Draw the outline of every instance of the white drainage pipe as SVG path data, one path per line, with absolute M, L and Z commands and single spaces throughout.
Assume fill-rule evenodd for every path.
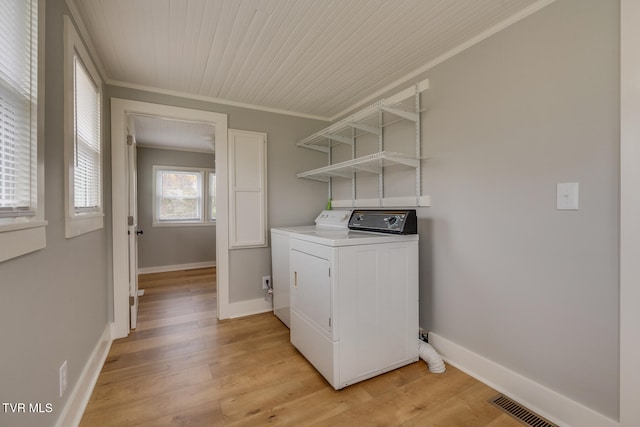
M 444 373 L 446 369 L 444 361 L 442 359 L 435 349 L 429 344 L 419 339 L 418 349 L 419 347 L 419 354 L 420 358 L 426 362 L 428 366 L 430 372 L 435 373 Z

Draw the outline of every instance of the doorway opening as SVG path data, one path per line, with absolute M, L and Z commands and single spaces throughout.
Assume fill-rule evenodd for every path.
M 216 211 L 215 243 L 217 303 L 218 318 L 227 318 L 229 272 L 227 198 L 227 118 L 226 114 L 113 98 L 111 104 L 112 197 L 113 245 L 113 313 L 112 338 L 119 338 L 127 336 L 131 328 L 131 296 L 135 300 L 138 293 L 129 277 L 138 277 L 130 272 L 133 252 L 137 253 L 137 249 L 130 246 L 131 226 L 130 213 L 131 199 L 128 184 L 131 178 L 129 173 L 132 163 L 130 157 L 130 146 L 127 141 L 131 128 L 135 128 L 136 139 L 140 140 L 140 128 L 149 127 L 149 132 L 157 132 L 159 127 L 172 125 L 174 129 L 181 127 L 195 128 L 202 127 L 210 132 L 208 141 L 203 138 L 201 144 L 209 144 L 207 149 L 215 151 Z
M 163 117 L 131 114 L 127 117 L 128 127 L 128 169 L 129 209 L 129 270 L 131 310 L 130 323 L 131 329 L 136 329 L 138 298 L 143 295 L 144 289 L 138 289 L 138 274 L 196 269 L 215 266 L 215 245 L 216 239 L 215 218 L 216 214 L 215 191 L 215 127 L 208 123 L 179 120 Z

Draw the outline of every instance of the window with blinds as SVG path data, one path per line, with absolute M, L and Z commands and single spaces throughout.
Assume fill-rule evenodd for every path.
M 65 223 L 65 237 L 70 238 L 102 228 L 104 224 L 102 168 L 102 130 L 101 126 L 102 84 L 100 76 L 70 18 L 65 15 L 64 21 L 65 55 L 64 69 L 65 93 L 65 203 L 66 218 Z
M 93 81 L 79 58 L 75 54 L 74 59 L 74 168 L 73 176 L 74 184 L 74 209 L 78 212 L 100 211 L 101 189 L 101 149 L 100 126 L 100 93 L 99 88 Z
M 1 0 L 2 15 L 0 19 L 0 95 L 0 218 L 23 216 L 35 216 L 37 207 L 37 119 L 38 33 L 37 0 Z

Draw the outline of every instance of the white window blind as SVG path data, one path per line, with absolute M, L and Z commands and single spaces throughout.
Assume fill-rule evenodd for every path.
M 65 126 L 65 237 L 70 238 L 103 228 L 104 224 L 103 217 L 102 146 L 101 123 L 102 83 L 100 76 L 70 18 L 64 15 L 64 90 Z
M 36 0 L 0 0 L 0 87 L 0 217 L 12 217 L 26 215 L 35 215 L 37 199 L 36 179 L 37 175 L 37 42 L 37 14 L 38 4 Z
M 74 207 L 77 212 L 100 211 L 101 189 L 101 150 L 100 127 L 100 96 L 99 87 L 95 84 L 77 54 L 74 58 L 74 128 L 75 132 L 74 151 Z

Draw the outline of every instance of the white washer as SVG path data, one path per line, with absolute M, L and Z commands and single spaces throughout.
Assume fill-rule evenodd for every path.
M 329 230 L 316 227 L 289 231 L 291 342 L 311 363 L 336 390 L 418 360 L 418 234 L 386 234 L 375 232 L 347 230 Z M 371 229 L 384 228 L 389 232 L 396 232 L 397 220 L 403 214 L 396 211 L 358 211 L 353 213 L 353 219 L 360 215 L 362 226 Z

